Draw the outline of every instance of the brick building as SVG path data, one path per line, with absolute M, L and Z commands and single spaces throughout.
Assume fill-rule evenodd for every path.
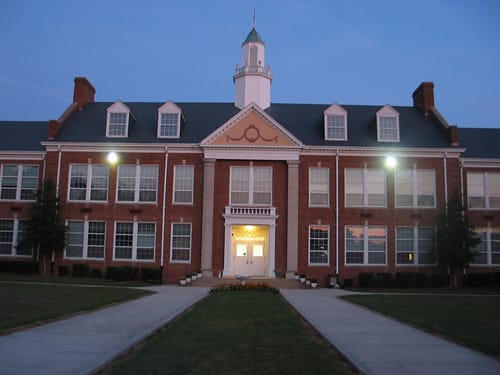
M 235 103 L 135 102 L 95 102 L 95 87 L 84 77 L 75 78 L 73 102 L 58 120 L 35 122 L 0 122 L 0 259 L 30 259 L 34 252 L 15 248 L 36 189 L 46 177 L 55 181 L 68 228 L 67 249 L 53 253 L 55 266 L 86 262 L 91 268 L 126 265 L 161 269 L 164 282 L 174 282 L 184 275 L 201 269 L 205 275 L 291 277 L 297 272 L 316 278 L 324 285 L 329 274 L 338 274 L 341 279 L 356 278 L 360 272 L 437 272 L 434 248 L 437 219 L 451 193 L 460 191 L 482 240 L 472 271 L 500 271 L 500 129 L 464 129 L 449 125 L 434 106 L 434 84 L 424 81 L 413 93 L 413 106 L 272 103 L 270 91 L 272 80 L 270 68 L 265 66 L 265 44 L 254 27 L 242 44 L 242 65 L 235 68 Z

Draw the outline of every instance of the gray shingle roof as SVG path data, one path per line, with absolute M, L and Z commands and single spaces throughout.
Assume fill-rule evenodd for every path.
M 383 106 L 342 105 L 348 113 L 348 141 L 325 141 L 324 136 L 323 111 L 330 106 L 325 104 L 272 104 L 266 112 L 306 145 L 334 146 L 383 147 L 406 147 L 433 148 L 450 147 L 451 143 L 444 128 L 430 117 L 422 114 L 413 107 L 394 107 L 400 114 L 400 143 L 377 142 L 376 124 L 373 120 L 376 113 Z M 133 143 L 198 143 L 239 112 L 233 103 L 174 103 L 182 109 L 185 120 L 181 124 L 181 139 L 157 139 L 158 108 L 165 103 L 125 102 L 137 119 L 130 121 L 128 138 L 106 138 L 106 109 L 113 103 L 109 102 L 87 103 L 82 110 L 73 114 L 55 137 L 55 141 L 116 143 L 116 142 Z
M 48 131 L 48 121 L 0 121 L 0 151 L 44 151 L 45 149 L 41 144 L 41 142 L 47 139 Z
M 255 28 L 251 28 L 253 29 L 251 30 L 242 44 L 243 45 L 247 43 L 253 42 L 257 42 L 262 44 L 265 45 L 264 41 L 263 40 L 258 33 Z
M 477 158 L 500 159 L 500 129 L 486 128 L 459 128 L 459 140 L 460 146 L 466 149 L 462 156 L 465 158 Z

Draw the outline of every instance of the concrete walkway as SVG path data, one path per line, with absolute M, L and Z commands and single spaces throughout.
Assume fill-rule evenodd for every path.
M 317 290 L 281 290 L 283 296 L 293 306 L 328 340 L 357 367 L 366 374 L 427 374 L 455 374 L 482 374 L 500 374 L 500 361 L 445 340 L 410 327 L 391 319 L 339 299 L 337 297 L 346 293 L 341 290 L 319 289 Z
M 110 360 L 166 324 L 186 309 L 207 295 L 208 288 L 200 287 L 180 288 L 176 286 L 161 286 L 148 288 L 159 293 L 108 308 L 0 337 L 0 375 L 67 375 L 88 374 L 104 365 Z

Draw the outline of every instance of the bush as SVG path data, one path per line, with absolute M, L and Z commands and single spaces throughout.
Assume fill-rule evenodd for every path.
M 353 286 L 353 279 L 349 278 L 348 278 L 344 280 L 343 285 L 344 288 L 348 288 Z
M 444 287 L 447 286 L 447 275 L 440 273 L 436 274 L 432 274 L 431 277 L 431 286 L 434 288 Z
M 372 273 L 363 272 L 359 274 L 358 278 L 360 287 L 363 288 L 371 287 L 370 286 L 370 281 L 374 276 L 374 274 Z
M 381 280 L 381 287 L 386 288 L 391 287 L 392 285 L 392 274 L 390 273 L 377 273 L 376 276 L 378 278 Z
M 494 286 L 495 284 L 495 274 L 493 273 L 471 273 L 466 275 L 466 286 L 471 287 L 487 287 Z
M 106 278 L 116 281 L 132 281 L 137 279 L 138 268 L 129 266 L 115 267 L 109 266 L 106 271 Z
M 35 261 L 14 261 L 4 260 L 0 262 L 0 272 L 16 273 L 21 274 L 38 274 L 38 263 Z
M 117 267 L 112 266 L 108 266 L 106 269 L 105 277 L 106 279 L 115 280 L 116 271 Z
M 77 263 L 72 265 L 72 276 L 75 277 L 88 277 L 90 269 L 90 268 L 87 264 L 83 263 Z
M 420 288 L 427 288 L 428 286 L 428 278 L 427 274 L 423 273 L 415 273 L 415 287 Z
M 496 286 L 500 286 L 500 272 L 494 272 L 493 275 L 494 285 Z
M 69 267 L 65 265 L 62 265 L 58 267 L 58 276 L 68 276 L 69 274 Z
M 161 278 L 161 270 L 158 268 L 142 268 L 141 271 L 141 280 L 148 283 L 155 284 L 160 284 Z
M 90 277 L 95 278 L 102 278 L 102 273 L 101 269 L 97 268 L 92 268 L 90 271 Z
M 399 288 L 411 288 L 415 287 L 415 280 L 414 273 L 410 272 L 399 272 L 397 273 L 396 274 L 396 282 Z

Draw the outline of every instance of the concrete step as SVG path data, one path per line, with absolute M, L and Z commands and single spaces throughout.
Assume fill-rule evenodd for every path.
M 265 278 L 257 277 L 252 277 L 239 279 L 235 277 L 203 277 L 191 282 L 189 285 L 196 286 L 211 287 L 222 284 L 230 284 L 243 283 L 262 284 L 266 284 L 271 285 L 279 289 L 307 289 L 311 287 L 307 286 L 299 281 L 294 279 Z

